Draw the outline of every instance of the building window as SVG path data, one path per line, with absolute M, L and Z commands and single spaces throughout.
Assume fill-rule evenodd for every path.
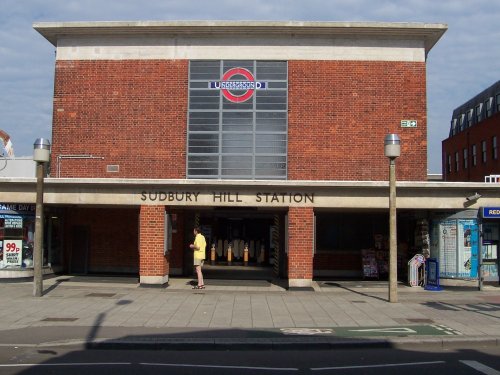
M 482 141 L 482 162 L 485 163 L 486 163 L 487 159 L 487 152 L 486 141 Z
M 459 172 L 459 162 L 460 164 L 459 156 L 459 152 L 456 152 L 455 155 L 455 171 Z
M 457 134 L 458 133 L 457 124 L 457 120 L 455 117 L 452 121 L 452 134 L 451 134 L 452 136 Z
M 490 118 L 492 116 L 493 112 L 493 97 L 491 97 L 487 100 L 486 100 L 484 104 L 485 108 L 485 116 L 486 118 Z
M 481 103 L 475 107 L 476 117 L 476 123 L 479 123 L 482 119 L 482 108 L 483 104 Z
M 458 120 L 459 122 L 459 127 L 460 131 L 461 131 L 465 129 L 465 114 L 462 113 L 459 118 Z
M 465 148 L 463 150 L 463 168 L 466 169 L 468 168 L 468 150 L 469 149 Z
M 473 167 L 477 165 L 477 148 L 475 144 L 473 145 L 472 146 L 472 165 Z
M 497 138 L 497 136 L 493 136 L 492 139 L 492 158 L 493 160 L 497 160 L 498 158 Z
M 288 74 L 286 61 L 230 61 L 209 60 L 205 61 L 190 61 L 189 80 L 188 146 L 187 165 L 187 178 L 228 179 L 286 179 L 287 163 L 287 116 Z M 260 83 L 264 89 L 248 89 L 248 83 L 253 83 L 250 76 Z M 220 89 L 224 77 L 224 81 L 229 87 Z M 229 85 L 234 81 L 233 87 Z
M 473 114 L 474 110 L 472 109 L 470 109 L 467 113 L 467 122 L 466 127 L 468 127 L 472 126 L 473 118 Z
M 449 153 L 447 160 L 447 172 L 450 173 L 451 173 L 452 169 L 451 167 L 452 163 L 452 158 L 450 154 Z
M 496 94 L 496 111 L 499 112 L 500 112 L 500 93 L 498 94 Z

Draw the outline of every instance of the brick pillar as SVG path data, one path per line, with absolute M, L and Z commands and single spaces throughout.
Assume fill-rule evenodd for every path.
M 168 261 L 164 254 L 164 230 L 165 210 L 165 206 L 141 206 L 140 212 L 139 245 L 139 272 L 141 284 L 153 284 L 162 285 L 168 282 L 169 266 Z
M 313 247 L 314 225 L 313 227 L 314 213 L 312 207 L 290 207 L 288 214 L 288 269 L 289 287 L 311 287 L 313 275 Z

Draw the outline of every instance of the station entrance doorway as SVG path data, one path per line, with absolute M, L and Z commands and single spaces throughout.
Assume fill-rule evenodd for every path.
M 187 223 L 192 223 L 186 226 L 185 241 L 190 244 L 193 239 L 192 227 L 196 226 L 200 227 L 207 243 L 205 263 L 203 269 L 204 278 L 209 279 L 260 280 L 267 280 L 286 277 L 287 268 L 285 251 L 286 237 L 286 211 L 251 209 L 216 208 L 204 210 L 189 211 Z M 185 250 L 184 257 L 184 274 L 193 275 L 193 253 Z

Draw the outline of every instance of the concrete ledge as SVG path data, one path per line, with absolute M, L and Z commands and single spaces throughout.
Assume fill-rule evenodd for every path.
M 155 285 L 160 286 L 166 284 L 168 284 L 169 278 L 169 274 L 162 276 L 145 276 L 141 275 L 139 279 L 139 282 L 141 286 L 150 285 L 148 286 Z
M 18 279 L 33 278 L 34 273 L 33 268 L 4 268 L 0 270 L 0 279 Z M 42 267 L 42 274 L 45 275 L 54 274 L 52 268 L 48 267 Z
M 289 289 L 294 288 L 312 288 L 312 279 L 289 279 L 288 282 Z

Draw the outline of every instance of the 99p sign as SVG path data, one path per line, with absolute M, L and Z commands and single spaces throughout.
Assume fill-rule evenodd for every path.
M 4 261 L 6 265 L 22 265 L 22 240 L 4 240 Z

